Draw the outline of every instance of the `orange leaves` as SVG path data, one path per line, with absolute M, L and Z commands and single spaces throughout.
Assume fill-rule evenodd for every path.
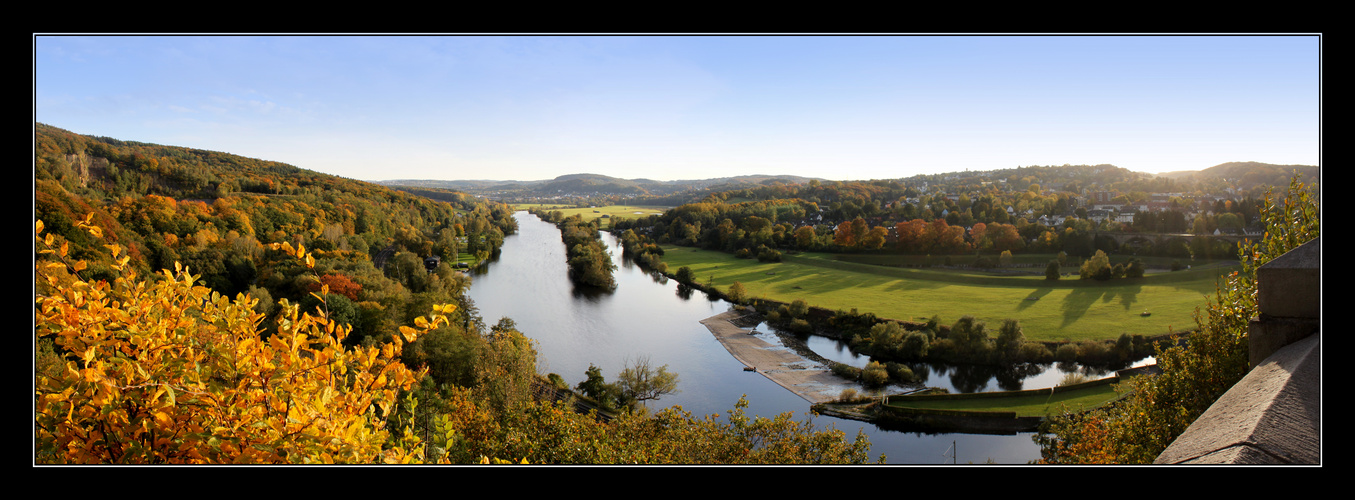
M 252 309 L 253 301 L 244 295 L 232 301 L 195 284 L 195 278 L 178 265 L 160 280 L 145 282 L 122 276 L 113 282 L 53 281 L 50 293 L 36 297 L 35 332 L 69 355 L 35 371 L 35 461 L 42 463 L 295 463 L 316 462 L 378 463 L 386 456 L 422 456 L 405 450 L 387 450 L 385 420 L 375 415 L 388 415 L 400 389 L 409 388 L 420 376 L 399 362 L 402 342 L 345 352 L 339 339 L 348 329 L 325 318 L 300 313 L 297 306 L 281 300 L 282 321 L 277 334 L 262 340 L 256 326 L 261 316 Z M 435 313 L 401 338 L 412 339 L 447 320 Z M 37 240 L 52 243 L 51 254 L 66 255 L 36 222 Z M 304 248 L 279 248 L 314 265 Z M 116 257 L 123 251 L 116 245 L 104 246 Z M 67 269 L 83 269 L 76 262 Z

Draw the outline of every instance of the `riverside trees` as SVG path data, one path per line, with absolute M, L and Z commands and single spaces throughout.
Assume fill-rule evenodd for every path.
M 600 238 L 598 220 L 585 221 L 582 216 L 577 214 L 567 217 L 558 211 L 533 212 L 544 220 L 554 224 L 560 229 L 567 254 L 568 276 L 575 284 L 611 290 L 617 287 L 612 273 L 616 267 L 612 262 L 610 253 Z

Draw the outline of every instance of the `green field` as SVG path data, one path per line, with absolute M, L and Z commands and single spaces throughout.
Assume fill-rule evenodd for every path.
M 895 397 L 890 399 L 890 406 L 904 408 L 983 411 L 1005 412 L 1014 410 L 1018 417 L 1041 416 L 1062 412 L 1066 409 L 1074 411 L 1098 407 L 1116 399 L 1121 395 L 1113 390 L 1113 384 L 1100 384 L 1088 388 L 1050 394 L 1047 390 L 1043 393 L 1036 392 L 1017 396 L 1003 397 L 924 399 L 914 399 L 906 397 Z
M 571 205 L 539 204 L 514 204 L 513 207 L 517 210 L 547 208 L 560 211 L 567 217 L 578 214 L 586 220 L 596 219 L 606 215 L 610 217 L 603 219 L 602 230 L 610 227 L 609 221 L 613 218 L 636 218 L 649 215 L 660 215 L 670 207 L 613 205 L 609 206 L 581 208 L 575 208 Z
M 725 253 L 664 244 L 664 259 L 671 273 L 683 266 L 690 267 L 701 284 L 713 278 L 713 284 L 723 291 L 736 281 L 741 282 L 750 296 L 785 302 L 802 299 L 813 306 L 834 310 L 870 312 L 884 318 L 922 322 L 936 314 L 943 324 L 952 324 L 964 315 L 972 315 L 995 330 L 1005 318 L 1019 319 L 1027 339 L 1050 341 L 1117 338 L 1122 333 L 1154 335 L 1194 328 L 1194 308 L 1206 304 L 1206 297 L 1215 294 L 1216 277 L 1235 268 L 1217 263 L 1177 272 L 1151 272 L 1143 278 L 1102 281 L 1077 280 L 1076 269 L 1064 268 L 1074 275 L 1055 281 L 1044 280 L 1043 268 L 1025 269 L 1026 275 L 996 275 L 979 271 L 896 267 L 888 262 L 889 256 L 848 256 L 820 253 L 785 255 L 782 263 L 765 263 Z M 1114 264 L 1124 259 L 1111 258 Z

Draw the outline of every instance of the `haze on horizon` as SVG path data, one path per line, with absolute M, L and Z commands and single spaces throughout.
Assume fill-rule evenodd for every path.
M 1109 164 L 1141 172 L 1197 170 L 1232 161 L 1319 165 L 1321 129 L 1320 35 L 1195 36 L 394 36 L 80 36 L 33 35 L 33 120 L 81 134 L 225 152 L 361 180 L 430 179 L 542 180 L 577 173 L 666 180 L 785 174 L 840 180 L 900 178 L 920 174 L 1038 165 Z

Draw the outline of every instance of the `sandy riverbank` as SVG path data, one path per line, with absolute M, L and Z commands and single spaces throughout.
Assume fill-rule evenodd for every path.
M 850 388 L 861 390 L 857 385 L 835 376 L 825 366 L 806 359 L 793 351 L 780 345 L 767 342 L 761 336 L 774 334 L 766 332 L 756 335 L 750 334 L 748 329 L 738 327 L 730 321 L 740 317 L 743 313 L 731 310 L 701 321 L 736 359 L 813 404 L 827 402 L 837 399 L 843 389 Z

